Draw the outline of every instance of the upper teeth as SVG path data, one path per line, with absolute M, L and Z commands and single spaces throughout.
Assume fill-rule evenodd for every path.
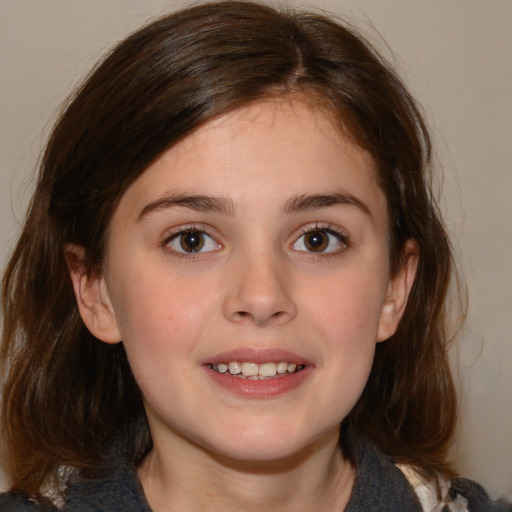
M 282 375 L 295 372 L 297 368 L 302 369 L 302 365 L 297 366 L 297 364 L 283 361 L 277 362 L 269 362 L 260 364 L 249 362 L 242 362 L 233 361 L 226 363 L 220 363 L 216 365 L 210 365 L 212 369 L 221 373 L 229 372 L 232 375 L 245 378 L 274 377 L 277 375 Z

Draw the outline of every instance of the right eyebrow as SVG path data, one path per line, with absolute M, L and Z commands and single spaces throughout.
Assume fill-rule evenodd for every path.
M 144 206 L 138 215 L 136 221 L 137 223 L 142 221 L 151 213 L 162 210 L 177 207 L 187 208 L 196 211 L 210 211 L 216 213 L 227 215 L 233 215 L 235 211 L 234 203 L 229 199 L 222 197 L 203 195 L 185 195 L 177 194 L 163 197 L 151 202 Z

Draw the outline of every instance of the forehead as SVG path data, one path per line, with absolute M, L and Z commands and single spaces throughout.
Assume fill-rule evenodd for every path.
M 385 199 L 377 183 L 375 167 L 370 155 L 352 142 L 319 110 L 307 103 L 286 98 L 262 101 L 233 111 L 205 124 L 167 151 L 144 172 L 129 188 L 121 200 L 120 209 L 125 210 L 128 205 L 141 207 L 146 202 L 171 194 L 202 194 L 222 197 L 227 196 L 239 207 L 271 202 L 278 208 L 293 196 L 308 194 L 340 192 L 359 196 L 377 218 L 386 212 Z

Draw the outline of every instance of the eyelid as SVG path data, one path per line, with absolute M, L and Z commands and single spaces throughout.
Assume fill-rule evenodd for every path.
M 200 223 L 189 223 L 180 225 L 167 230 L 161 238 L 159 245 L 173 255 L 173 256 L 185 258 L 195 258 L 207 253 L 214 252 L 221 249 L 223 245 L 219 240 L 220 236 L 215 229 L 208 225 Z M 219 248 L 213 250 L 193 252 L 177 251 L 170 247 L 170 243 L 182 234 L 192 231 L 202 233 L 213 240 Z
M 338 250 L 318 252 L 294 249 L 298 252 L 303 252 L 308 254 L 308 256 L 321 257 L 336 256 L 350 246 L 350 238 L 347 232 L 339 226 L 326 222 L 314 222 L 301 227 L 296 235 L 294 235 L 294 240 L 291 245 L 292 247 L 305 235 L 317 231 L 324 231 L 329 234 L 334 235 L 343 246 L 342 248 Z

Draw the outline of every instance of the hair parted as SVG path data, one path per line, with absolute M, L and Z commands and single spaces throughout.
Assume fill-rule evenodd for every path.
M 456 400 L 447 358 L 446 296 L 452 270 L 451 249 L 430 187 L 431 143 L 427 129 L 418 108 L 389 65 L 353 29 L 320 14 L 274 8 L 254 2 L 228 1 L 203 4 L 162 17 L 137 31 L 112 50 L 71 97 L 54 128 L 42 159 L 37 185 L 20 237 L 3 277 L 3 335 L 1 355 L 3 376 L 2 432 L 14 489 L 36 495 L 65 466 L 73 466 L 86 477 L 104 466 L 106 453 L 118 432 L 127 425 L 141 425 L 131 440 L 135 459 L 148 452 L 150 440 L 140 393 L 131 373 L 122 344 L 110 345 L 99 342 L 87 331 L 79 315 L 64 254 L 65 245 L 71 243 L 84 248 L 88 273 L 100 273 L 111 216 L 124 192 L 163 152 L 210 120 L 251 102 L 276 97 L 295 97 L 319 109 L 375 159 L 378 181 L 388 202 L 391 273 L 400 268 L 404 245 L 411 238 L 418 242 L 419 268 L 403 319 L 395 335 L 377 347 L 373 369 L 363 395 L 345 421 L 398 461 L 411 463 L 425 475 L 451 475 L 445 457 L 454 430 Z

